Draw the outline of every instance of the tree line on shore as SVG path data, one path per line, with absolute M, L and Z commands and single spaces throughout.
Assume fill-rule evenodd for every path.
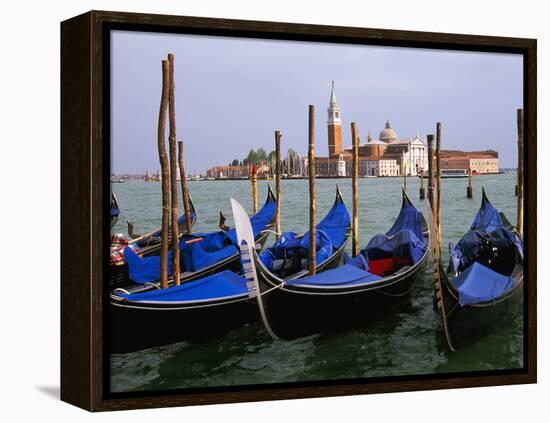
M 236 159 L 229 163 L 230 166 L 242 166 L 255 165 L 266 164 L 270 165 L 275 162 L 275 150 L 271 150 L 268 154 L 264 148 L 261 147 L 256 150 L 252 149 L 248 152 L 247 156 L 240 160 Z M 281 158 L 283 162 L 288 162 L 288 163 L 292 169 L 294 163 L 297 163 L 300 158 L 299 154 L 292 149 L 288 149 L 286 155 Z

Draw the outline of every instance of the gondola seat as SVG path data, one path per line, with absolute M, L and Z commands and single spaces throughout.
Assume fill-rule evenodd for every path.
M 372 273 L 381 276 L 389 276 L 405 266 L 411 266 L 418 262 L 423 256 L 425 249 L 425 244 L 411 229 L 403 229 L 391 235 L 385 235 L 379 234 L 374 236 L 367 245 L 367 247 L 360 252 L 368 259 L 368 270 Z
M 266 268 L 279 275 L 284 275 L 293 273 L 297 270 L 302 270 L 307 268 L 308 264 L 309 240 L 309 233 L 300 236 L 293 232 L 285 232 L 280 237 L 272 246 L 263 251 L 260 255 L 260 259 Z M 330 257 L 334 248 L 331 240 L 327 234 L 322 230 L 318 230 L 316 234 L 316 262 L 320 263 Z

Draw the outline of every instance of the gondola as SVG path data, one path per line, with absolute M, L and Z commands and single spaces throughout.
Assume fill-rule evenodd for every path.
M 186 340 L 197 341 L 214 338 L 230 330 L 259 319 L 257 302 L 251 297 L 238 257 L 238 269 L 225 270 L 179 285 L 160 290 L 157 284 L 145 286 L 138 290 L 114 289 L 110 297 L 110 330 L 111 348 L 114 353 L 126 352 Z M 336 257 L 340 256 L 349 234 L 349 215 L 342 200 L 340 192 L 337 191 L 336 199 L 332 208 L 318 226 L 318 230 L 325 229 L 342 248 L 336 248 L 329 262 L 335 262 Z M 307 233 L 300 236 L 287 232 L 269 249 L 272 253 L 283 244 L 288 247 L 287 243 L 281 240 L 297 239 L 306 240 Z M 254 238 L 254 217 L 249 229 L 254 243 L 257 247 L 257 242 Z
M 417 210 L 403 190 L 401 210 L 391 229 L 383 235 L 376 235 L 356 257 L 344 256 L 344 265 L 336 268 L 319 272 L 315 275 L 298 278 L 279 278 L 266 267 L 257 253 L 253 252 L 256 280 L 249 283 L 258 285 L 256 289 L 260 294 L 259 303 L 266 328 L 274 338 L 292 339 L 315 333 L 330 332 L 365 325 L 377 318 L 387 315 L 389 307 L 398 303 L 410 293 L 415 283 L 421 276 L 427 260 L 430 241 L 429 232 L 423 215 Z
M 523 298 L 523 242 L 519 234 L 502 213 L 498 212 L 488 199 L 483 188 L 481 206 L 469 230 L 456 245 L 449 244 L 450 259 L 447 271 L 443 271 L 440 260 L 435 256 L 436 266 L 435 289 L 436 305 L 442 319 L 446 338 L 450 349 L 454 351 L 469 345 L 496 330 L 504 321 L 514 318 L 521 309 Z M 436 230 L 435 225 L 430 225 L 432 232 Z
M 180 250 L 181 280 L 187 282 L 207 276 L 223 270 L 231 270 L 236 271 L 240 270 L 239 256 L 237 251 L 235 229 L 227 231 L 220 231 L 205 233 L 183 234 L 180 238 Z M 145 255 L 142 250 L 141 256 L 128 247 L 124 251 L 124 264 L 110 267 L 110 287 L 141 291 L 145 287 L 158 283 L 160 272 L 160 245 L 155 250 L 145 249 Z M 253 218 L 255 229 L 255 236 L 257 244 L 263 247 L 274 225 L 275 213 L 275 196 L 270 186 L 268 186 L 267 198 L 263 206 Z M 167 261 L 171 263 L 171 251 Z M 171 275 L 171 267 L 168 274 Z M 168 283 L 173 284 L 172 279 Z

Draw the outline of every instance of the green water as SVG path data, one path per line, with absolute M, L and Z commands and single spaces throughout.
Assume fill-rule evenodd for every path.
M 235 330 L 215 342 L 200 344 L 184 342 L 127 354 L 113 355 L 111 363 L 111 388 L 113 392 L 224 386 L 365 377 L 427 374 L 519 368 L 523 367 L 523 316 L 503 326 L 495 333 L 456 353 L 449 352 L 445 343 L 439 318 L 433 307 L 433 274 L 430 261 L 423 278 L 416 286 L 409 301 L 397 310 L 389 311 L 387 318 L 361 331 L 353 330 L 327 336 L 315 335 L 292 341 L 272 341 L 259 323 Z M 474 200 L 466 199 L 467 179 L 444 179 L 442 185 L 442 210 L 443 250 L 446 255 L 448 241 L 457 242 L 469 226 L 480 205 L 482 184 L 494 206 L 505 214 L 512 223 L 516 221 L 515 173 L 474 177 Z M 400 209 L 402 178 L 369 178 L 359 180 L 359 216 L 360 247 L 364 246 L 373 235 L 387 231 Z M 218 212 L 222 210 L 232 225 L 229 197 L 237 198 L 250 212 L 252 207 L 249 181 L 193 181 L 188 184 L 199 217 L 194 227 L 198 231 L 217 230 Z M 135 222 L 137 231 L 147 232 L 160 226 L 160 183 L 128 182 L 113 185 L 122 213 L 115 230 L 126 234 L 125 221 L 129 219 Z M 308 183 L 304 180 L 284 180 L 282 184 L 281 217 L 282 229 L 302 232 L 308 228 Z M 336 182 L 340 187 L 346 204 L 351 211 L 351 179 L 333 180 L 317 180 L 318 219 L 323 218 L 334 200 Z M 425 204 L 418 199 L 419 178 L 407 178 L 407 190 L 415 205 L 425 212 Z M 263 203 L 267 190 L 267 181 L 259 181 L 259 203 Z

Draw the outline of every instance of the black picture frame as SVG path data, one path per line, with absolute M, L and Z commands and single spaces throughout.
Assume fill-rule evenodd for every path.
M 530 39 L 312 25 L 99 11 L 91 11 L 61 23 L 61 400 L 91 411 L 114 410 L 298 398 L 517 384 L 536 383 L 537 372 L 536 303 L 536 189 L 537 41 Z M 109 31 L 116 30 L 195 34 L 388 46 L 392 46 L 522 54 L 524 59 L 524 108 L 525 114 L 524 137 L 525 209 L 524 228 L 526 253 L 524 310 L 525 322 L 525 368 L 518 370 L 397 377 L 370 378 L 366 381 L 352 380 L 259 386 L 242 388 L 198 389 L 193 391 L 128 394 L 109 394 L 106 379 L 108 368 L 104 335 L 108 329 L 103 315 L 107 296 L 102 283 L 106 276 L 105 253 L 108 249 L 109 155 L 109 92 Z

